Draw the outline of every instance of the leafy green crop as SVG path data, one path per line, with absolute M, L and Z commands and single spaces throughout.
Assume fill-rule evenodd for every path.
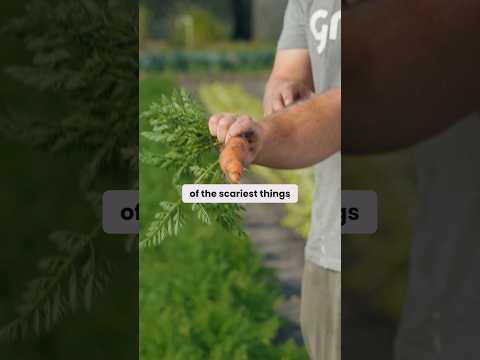
M 175 92 L 170 98 L 163 96 L 160 102 L 152 104 L 149 109 L 141 114 L 141 122 L 150 124 L 151 129 L 141 134 L 150 141 L 161 145 L 161 152 L 154 153 L 143 149 L 139 159 L 144 163 L 164 169 L 175 170 L 170 185 L 177 190 L 175 198 L 171 201 L 162 201 L 159 205 L 154 221 L 150 224 L 141 240 L 141 246 L 157 245 L 168 236 L 177 236 L 181 228 L 184 224 L 187 213 L 194 213 L 200 221 L 206 224 L 217 223 L 234 235 L 241 237 L 245 236 L 241 221 L 242 209 L 238 204 L 183 204 L 181 198 L 181 184 L 212 184 L 222 182 L 223 176 L 217 160 L 216 148 L 218 145 L 208 130 L 207 116 L 203 108 L 185 91 Z
M 306 353 L 291 342 L 275 343 L 282 321 L 274 310 L 280 299 L 280 292 L 273 274 L 264 268 L 260 256 L 255 253 L 248 239 L 238 239 L 217 226 L 202 227 L 196 220 L 186 226 L 180 237 L 163 242 L 161 247 L 141 250 L 140 284 L 140 360 L 162 359 L 167 360 L 239 359 L 286 360 L 307 359 Z
M 54 152 L 81 152 L 85 155 L 79 187 L 97 221 L 84 232 L 65 230 L 52 231 L 50 238 L 56 250 L 53 255 L 41 260 L 38 265 L 39 274 L 26 286 L 14 319 L 0 329 L 0 338 L 16 339 L 49 330 L 66 314 L 78 308 L 90 308 L 94 297 L 102 291 L 110 274 L 110 259 L 98 251 L 99 242 L 105 238 L 101 227 L 101 194 L 104 190 L 104 177 L 113 169 L 122 169 L 126 180 L 132 187 L 136 185 L 138 164 L 138 96 L 138 13 L 130 9 L 122 8 L 115 2 L 103 2 L 91 0 L 68 0 L 53 4 L 47 1 L 35 0 L 29 2 L 22 17 L 14 19 L 3 26 L 1 31 L 17 37 L 32 55 L 32 63 L 21 66 L 11 66 L 6 70 L 9 75 L 26 85 L 37 89 L 65 107 L 62 115 L 54 117 L 38 113 L 23 114 L 17 109 L 9 109 L 8 129 L 0 135 Z
M 168 50 L 160 52 L 143 52 L 140 58 L 140 68 L 144 71 L 156 71 L 191 72 L 233 71 L 244 72 L 267 71 L 271 69 L 274 60 L 275 50 L 273 46 L 257 48 L 232 48 L 227 44 L 222 43 L 221 49 L 193 50 Z

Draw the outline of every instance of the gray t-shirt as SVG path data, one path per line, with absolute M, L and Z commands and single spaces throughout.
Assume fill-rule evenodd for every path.
M 285 15 L 284 26 L 278 45 L 278 49 L 293 49 L 308 48 L 316 93 L 321 93 L 333 88 L 341 87 L 341 0 L 289 0 Z M 305 252 L 306 259 L 322 267 L 336 271 L 341 271 L 341 224 L 340 220 L 341 206 L 341 156 L 339 152 L 315 166 L 315 192 L 312 213 L 311 229 Z

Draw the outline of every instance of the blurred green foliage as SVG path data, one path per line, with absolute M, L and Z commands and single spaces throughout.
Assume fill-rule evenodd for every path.
M 379 224 L 377 232 L 371 235 L 349 235 L 343 237 L 342 250 L 342 286 L 352 291 L 374 310 L 388 319 L 397 321 L 400 317 L 406 291 L 410 245 L 413 234 L 413 221 L 416 204 L 415 175 L 413 156 L 410 150 L 396 152 L 381 155 L 349 157 L 345 155 L 342 159 L 342 187 L 348 189 L 364 189 L 373 190 L 377 193 L 379 201 Z
M 140 6 L 139 9 L 139 48 L 143 48 L 145 44 L 145 42 L 149 37 L 149 27 L 150 13 L 148 9 L 144 6 Z
M 307 359 L 306 353 L 291 342 L 275 345 L 275 338 L 283 321 L 273 311 L 280 298 L 280 292 L 276 281 L 271 273 L 262 266 L 260 257 L 256 254 L 248 240 L 235 237 L 214 225 L 208 226 L 195 219 L 190 219 L 179 237 L 166 239 L 159 247 L 143 249 L 140 254 L 140 356 L 141 360 L 160 359 L 170 360 L 237 359 L 288 360 Z M 141 228 L 150 223 L 160 201 L 173 197 L 175 190 L 171 186 L 172 173 L 140 163 Z M 140 83 L 140 106 L 143 111 L 162 94 L 171 92 L 174 82 L 161 76 L 145 74 Z M 160 151 L 161 145 L 140 139 L 141 150 Z M 146 124 L 140 124 L 140 129 L 145 129 Z
M 181 0 L 169 1 L 147 0 L 140 0 L 139 5 L 148 9 L 150 14 L 149 29 L 149 33 L 152 39 L 164 39 L 168 38 L 172 30 L 173 23 L 169 21 L 179 15 L 193 9 L 201 8 L 214 14 L 224 22 L 224 24 L 230 24 L 232 17 L 231 1 L 217 0 Z
M 225 41 L 229 39 L 231 31 L 227 25 L 223 23 L 210 12 L 199 7 L 189 7 L 171 18 L 170 29 L 168 38 L 168 42 L 171 46 L 189 48 L 199 48 L 213 42 Z
M 235 45 L 223 44 L 221 48 L 217 48 L 201 50 L 167 50 L 142 53 L 140 57 L 140 68 L 145 71 L 172 71 L 176 72 L 197 71 L 241 71 L 264 70 L 271 69 L 274 60 L 275 52 L 274 47 L 256 46 Z
M 262 267 L 260 257 L 254 253 L 248 240 L 233 237 L 229 234 L 215 227 L 207 227 L 197 223 L 191 225 L 181 237 L 165 241 L 160 248 L 153 248 L 142 252 L 140 272 L 140 351 L 141 359 L 195 360 L 212 359 L 222 360 L 227 359 L 306 359 L 300 350 L 295 348 L 291 343 L 276 347 L 272 343 L 281 323 L 274 311 L 274 306 L 278 301 L 279 291 L 271 274 Z
M 95 154 L 94 148 L 84 139 L 67 151 L 54 153 L 36 144 L 45 137 L 45 127 L 52 129 L 69 114 L 81 111 L 66 100 L 74 89 L 53 90 L 44 80 L 42 87 L 49 90 L 41 91 L 23 83 L 26 77 L 16 80 L 6 68 L 25 66 L 35 86 L 49 76 L 48 66 L 55 67 L 55 72 L 49 80 L 58 80 L 63 77 L 71 80 L 74 76 L 70 72 L 67 77 L 65 64 L 56 63 L 63 40 L 73 31 L 83 31 L 80 25 L 58 15 L 57 2 L 48 2 L 47 12 L 40 8 L 41 2 L 1 2 L 0 12 L 2 28 L 14 19 L 24 17 L 26 12 L 38 9 L 39 19 L 25 18 L 26 27 L 21 32 L 27 42 L 4 32 L 0 33 L 4 52 L 0 63 L 0 131 L 2 168 L 0 179 L 6 190 L 0 193 L 2 226 L 2 250 L 0 254 L 0 324 L 2 328 L 18 316 L 24 290 L 31 291 L 32 286 L 26 286 L 33 279 L 45 278 L 45 262 L 40 260 L 59 254 L 55 245 L 47 239 L 54 229 L 68 229 L 79 233 L 88 231 L 99 222 L 89 201 L 79 186 L 79 181 L 85 174 L 85 166 Z M 99 258 L 108 259 L 115 269 L 108 288 L 101 296 L 95 297 L 89 312 L 77 308 L 73 315 L 66 305 L 62 304 L 65 317 L 56 324 L 47 325 L 48 316 L 34 321 L 51 330 L 47 333 L 39 330 L 37 335 L 31 334 L 21 341 L 0 341 L 1 359 L 49 359 L 132 359 L 137 353 L 137 299 L 132 290 L 137 288 L 137 255 L 125 252 L 123 238 L 101 235 L 95 245 L 95 250 Z M 131 173 L 120 165 L 114 169 L 104 166 L 98 180 L 103 186 L 126 188 L 131 184 Z M 85 63 L 86 51 L 73 56 L 71 63 Z M 82 43 L 108 45 L 112 42 L 86 40 Z M 96 75 L 94 82 L 98 90 L 103 78 Z M 59 31 L 57 25 L 60 18 L 68 24 Z M 60 293 L 55 292 L 53 308 L 58 305 Z M 104 97 L 97 96 L 94 103 L 104 103 Z M 90 15 L 88 22 L 92 27 L 96 19 Z M 106 34 L 102 26 L 94 35 Z M 29 126 L 33 123 L 47 125 L 43 128 Z M 110 20 L 103 16 L 102 23 L 106 27 Z M 76 21 L 84 14 L 75 11 Z M 69 4 L 65 1 L 61 3 L 68 12 Z M 67 46 L 78 46 L 72 40 Z M 75 125 L 80 132 L 81 125 L 76 121 Z M 55 35 L 46 35 L 46 28 Z M 99 130 L 91 136 L 101 136 Z M 129 29 L 130 36 L 137 36 Z M 83 98 L 77 93 L 76 100 Z M 119 69 L 111 64 L 110 69 Z M 54 144 L 47 142 L 49 148 Z M 44 45 L 43 51 L 37 50 Z

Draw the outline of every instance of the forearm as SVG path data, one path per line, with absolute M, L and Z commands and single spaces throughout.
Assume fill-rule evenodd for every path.
M 313 77 L 300 73 L 273 72 L 272 72 L 266 84 L 265 89 L 265 93 L 267 94 L 273 91 L 281 84 L 288 82 L 299 82 L 306 86 L 309 90 L 313 92 L 314 88 L 312 78 Z
M 463 0 L 454 3 L 444 0 L 385 0 L 362 4 L 345 13 L 343 17 L 342 35 L 343 39 L 342 71 L 344 98 L 342 133 L 342 151 L 354 153 L 384 151 L 414 144 L 444 130 L 463 116 L 477 110 L 480 87 L 479 69 L 480 59 L 480 43 L 477 38 L 480 31 L 480 2 Z
M 266 85 L 266 92 L 273 90 L 272 88 L 283 82 L 301 82 L 311 90 L 313 91 L 313 82 L 310 59 L 307 49 L 278 49 L 272 71 Z
M 279 169 L 291 169 L 308 167 L 317 163 L 331 155 L 340 149 L 341 138 L 340 134 L 341 128 L 341 89 L 334 89 L 323 94 L 315 96 L 305 101 L 299 103 L 264 119 L 261 123 L 265 133 L 263 145 L 255 161 L 256 164 Z

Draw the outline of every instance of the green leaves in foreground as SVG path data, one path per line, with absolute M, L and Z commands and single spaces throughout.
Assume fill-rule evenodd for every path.
M 79 308 L 91 309 L 94 298 L 103 291 L 111 276 L 111 265 L 107 260 L 98 258 L 93 242 L 99 229 L 96 229 L 92 234 L 84 235 L 66 231 L 59 231 L 52 233 L 49 240 L 56 246 L 56 254 L 42 259 L 38 264 L 39 275 L 29 282 L 16 309 L 17 316 L 14 320 L 0 329 L 0 340 L 25 338 L 31 334 L 37 334 L 50 331 L 66 314 L 74 312 Z
M 146 230 L 146 234 L 141 240 L 141 246 L 157 245 L 169 236 L 177 236 L 187 220 L 188 215 L 194 214 L 202 223 L 209 224 L 213 222 L 217 223 L 235 236 L 245 236 L 241 220 L 242 207 L 235 204 L 183 204 L 181 200 L 181 184 L 207 184 L 222 183 L 223 176 L 217 160 L 216 148 L 218 144 L 209 132 L 206 112 L 187 92 L 182 90 L 173 94 L 170 98 L 163 96 L 160 102 L 152 104 L 148 110 L 141 114 L 140 121 L 150 124 L 151 130 L 142 133 L 143 137 L 155 144 L 154 151 L 142 150 L 140 159 L 143 163 L 168 170 L 171 175 L 171 187 L 177 189 L 174 200 L 161 202 L 153 220 Z
M 83 211 L 93 211 L 98 217 L 86 231 L 52 231 L 50 238 L 55 244 L 56 253 L 39 261 L 38 275 L 26 286 L 15 318 L 0 329 L 0 339 L 16 339 L 48 331 L 68 313 L 78 308 L 90 309 L 93 300 L 104 288 L 108 280 L 110 259 L 96 250 L 105 237 L 96 224 L 100 223 L 100 200 L 105 186 L 105 177 L 116 171 L 123 174 L 125 180 L 135 185 L 137 179 L 138 145 L 137 131 L 138 127 L 138 15 L 135 9 L 120 7 L 117 1 L 67 0 L 56 2 L 41 0 L 29 1 L 22 16 L 1 25 L 0 31 L 16 38 L 32 56 L 31 62 L 20 66 L 9 66 L 4 72 L 25 85 L 38 89 L 59 105 L 53 115 L 42 108 L 37 112 L 26 105 L 25 110 L 7 108 L 9 126 L 0 135 L 33 147 L 66 154 L 81 154 L 86 158 L 80 165 L 79 189 L 92 207 Z
M 262 260 L 247 239 L 238 239 L 216 226 L 204 227 L 187 223 L 180 236 L 173 241 L 165 241 L 162 246 L 154 249 L 145 249 L 140 252 L 140 300 L 140 335 L 139 354 L 141 360 L 226 360 L 307 360 L 309 355 L 291 341 L 284 342 L 278 337 L 284 323 L 275 311 L 281 293 L 277 281 L 271 272 L 263 267 Z

